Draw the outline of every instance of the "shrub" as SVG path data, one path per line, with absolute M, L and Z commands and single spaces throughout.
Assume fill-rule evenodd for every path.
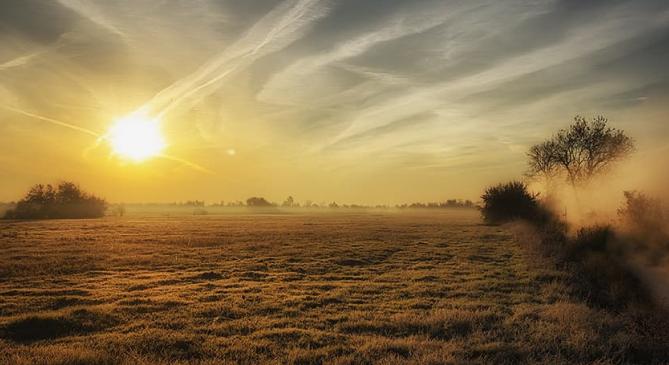
M 25 197 L 17 203 L 15 208 L 8 211 L 4 214 L 6 219 L 61 219 L 84 218 L 97 218 L 103 216 L 107 207 L 105 200 L 84 192 L 75 184 L 70 182 L 62 182 L 55 188 L 51 185 L 44 185 L 40 184 L 33 186 Z
M 660 200 L 652 198 L 643 193 L 632 191 L 624 191 L 625 203 L 623 207 L 618 210 L 618 214 L 621 218 L 631 229 L 644 231 L 651 230 L 663 230 L 665 223 L 665 215 Z
M 540 234 L 540 249 L 544 255 L 552 258 L 557 266 L 571 274 L 574 292 L 589 303 L 598 307 L 618 310 L 629 307 L 640 308 L 644 309 L 652 306 L 650 293 L 636 272 L 630 267 L 628 256 L 629 251 L 625 244 L 627 239 L 619 235 L 609 225 L 585 227 L 578 230 L 575 235 L 568 234 L 568 225 L 558 217 L 551 214 L 539 204 L 537 210 L 536 218 L 531 221 Z
M 576 272 L 578 277 L 579 287 L 586 298 L 592 303 L 599 306 L 611 308 L 623 308 L 630 305 L 645 306 L 650 303 L 650 294 L 636 273 L 629 267 L 625 253 L 624 246 L 610 226 L 595 226 L 580 229 L 574 238 L 569 241 L 566 253 L 567 262 L 578 264 Z
M 607 225 L 596 226 L 580 228 L 577 232 L 575 237 L 571 241 L 567 250 L 567 255 L 570 260 L 576 260 L 590 252 L 607 252 L 611 250 L 611 243 L 614 237 L 614 233 L 611 227 Z
M 541 235 L 540 248 L 544 254 L 553 259 L 557 266 L 570 274 L 574 292 L 579 297 L 585 300 L 590 304 L 599 307 L 619 310 L 628 307 L 641 308 L 645 309 L 652 306 L 650 293 L 637 274 L 629 266 L 624 243 L 610 226 L 595 226 L 580 228 L 573 237 L 567 234 L 567 225 L 558 220 L 553 220 L 538 229 Z
M 662 202 L 658 199 L 647 196 L 646 194 L 634 191 L 624 191 L 625 201 L 623 206 L 618 210 L 618 214 L 622 221 L 623 225 L 623 232 L 625 240 L 639 257 L 645 257 L 648 262 L 652 264 L 660 264 L 665 258 L 669 252 L 669 225 L 667 213 L 663 209 Z
M 247 199 L 246 204 L 249 207 L 271 207 L 274 205 L 273 204 L 262 197 L 252 197 Z
M 483 204 L 481 211 L 485 221 L 488 223 L 501 223 L 519 219 L 523 219 L 532 221 L 537 219 L 540 215 L 541 210 L 535 195 L 528 192 L 527 187 L 524 183 L 517 181 L 513 181 L 487 188 L 484 195 L 482 196 Z

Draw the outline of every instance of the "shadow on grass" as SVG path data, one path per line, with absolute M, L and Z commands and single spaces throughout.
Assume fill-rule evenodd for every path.
M 65 315 L 45 316 L 30 316 L 17 319 L 8 323 L 0 329 L 0 337 L 19 343 L 30 343 L 43 340 L 47 340 L 74 335 L 80 335 L 100 331 L 113 326 L 117 324 L 117 320 L 113 317 L 109 315 L 90 311 L 83 309 L 79 309 Z

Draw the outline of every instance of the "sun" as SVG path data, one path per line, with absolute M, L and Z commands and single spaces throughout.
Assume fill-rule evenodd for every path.
M 146 115 L 139 113 L 135 113 L 116 120 L 107 133 L 106 138 L 110 144 L 114 154 L 122 158 L 136 162 L 141 162 L 160 155 L 166 145 L 160 129 L 160 120 L 152 118 Z

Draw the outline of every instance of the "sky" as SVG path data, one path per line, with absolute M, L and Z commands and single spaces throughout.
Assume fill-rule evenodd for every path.
M 209 202 L 240 200 L 259 195 L 280 202 L 290 194 L 300 201 L 381 204 L 461 198 L 477 200 L 486 185 L 522 176 L 526 168 L 526 149 L 569 124 L 575 115 L 606 115 L 612 126 L 623 129 L 636 140 L 640 157 L 669 153 L 669 1 L 660 0 L 486 0 L 449 1 L 441 0 L 4 0 L 0 4 L 0 201 L 18 200 L 32 184 L 72 180 L 113 202 L 167 202 L 197 199 Z M 167 146 L 162 155 L 139 163 L 117 156 L 104 137 L 117 120 L 140 112 L 158 121 Z

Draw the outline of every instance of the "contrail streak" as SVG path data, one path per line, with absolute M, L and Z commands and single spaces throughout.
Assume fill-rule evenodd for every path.
M 45 51 L 38 51 L 32 53 L 15 58 L 4 63 L 0 64 L 0 71 L 17 67 L 23 66 L 29 63 L 33 59 Z
M 99 11 L 98 7 L 89 1 L 83 2 L 79 0 L 58 0 L 59 3 L 77 13 L 88 20 L 112 33 L 117 35 L 124 39 L 127 38 L 125 34 L 111 22 Z
M 254 25 L 238 40 L 193 73 L 183 78 L 160 92 L 140 109 L 155 115 L 163 116 L 188 99 L 199 100 L 215 91 L 206 89 L 223 80 L 233 74 L 247 67 L 260 58 L 274 52 L 281 50 L 300 38 L 313 22 L 326 15 L 327 9 L 320 5 L 322 0 L 288 0 L 272 10 Z
M 69 123 L 36 114 L 30 112 L 15 108 L 5 105 L 0 105 L 0 109 L 1 108 L 26 116 L 47 122 L 51 124 L 61 126 L 66 128 L 84 133 L 98 138 L 102 137 L 101 134 L 89 129 Z
M 107 136 L 96 132 L 92 130 L 69 123 L 29 112 L 5 105 L 0 105 L 0 108 L 8 110 L 25 116 L 43 121 L 55 125 L 63 127 L 89 135 L 96 138 L 96 143 L 84 151 L 84 155 L 88 154 L 93 149 L 99 146 L 100 141 L 108 141 Z M 201 172 L 209 174 L 214 174 L 214 172 L 194 163 L 184 159 L 172 156 L 161 154 L 158 157 L 179 163 L 192 169 Z
M 200 172 L 213 175 L 215 174 L 214 172 L 190 161 L 176 157 L 163 154 L 162 154 L 158 157 L 168 160 L 176 162 L 193 169 Z

